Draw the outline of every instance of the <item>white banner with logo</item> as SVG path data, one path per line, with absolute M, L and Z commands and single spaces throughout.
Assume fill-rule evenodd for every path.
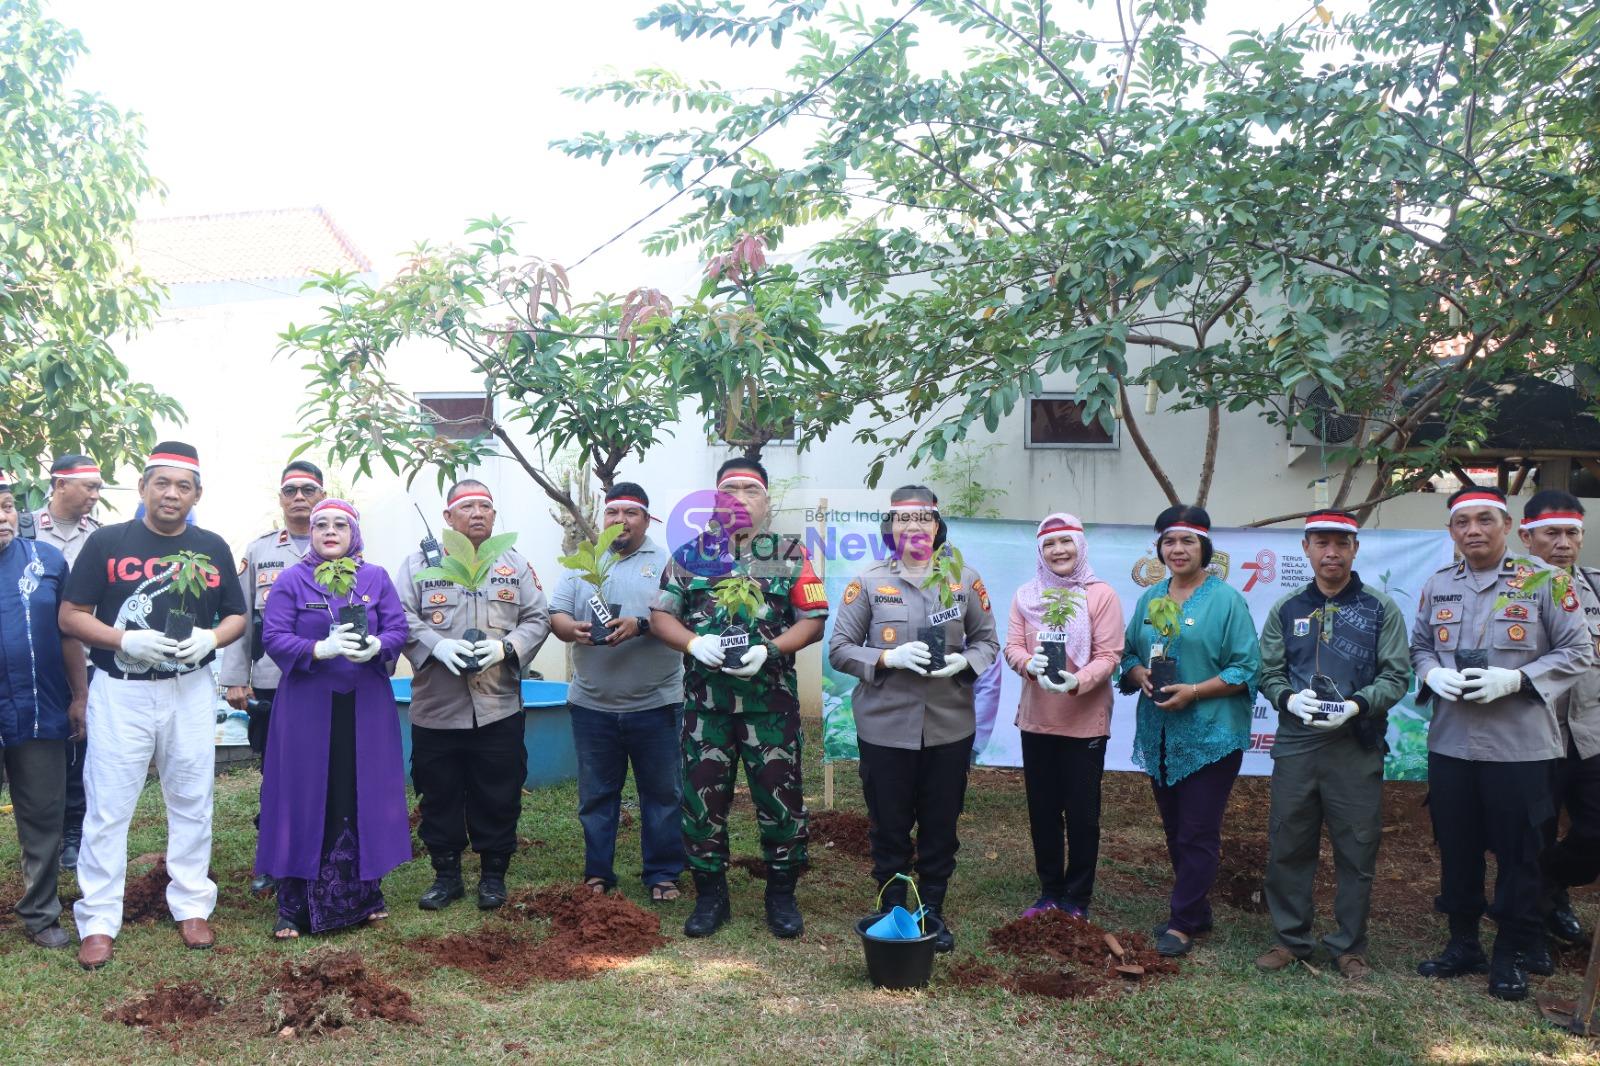
M 1244 595 L 1259 628 L 1272 604 L 1284 594 L 1313 580 L 1297 529 L 1222 529 L 1213 531 L 1213 572 Z M 1002 646 L 1012 596 L 1035 572 L 1035 524 L 1009 521 L 951 520 L 950 538 L 988 587 Z M 1373 530 L 1362 532 L 1356 567 L 1364 582 L 1394 598 L 1409 622 L 1425 578 L 1452 560 L 1452 545 L 1444 530 Z M 1116 590 L 1126 615 L 1146 589 L 1166 574 L 1153 553 L 1154 534 L 1148 526 L 1086 524 L 1089 559 L 1096 572 Z M 1019 675 L 998 663 L 977 684 L 977 761 L 984 766 L 1021 766 L 1020 734 L 1014 722 L 1022 683 Z M 862 521 L 833 522 L 819 545 L 814 530 L 806 537 L 814 555 L 820 549 L 828 554 L 826 578 L 830 603 L 838 603 L 846 584 L 881 553 L 876 522 Z M 1427 711 L 1414 705 L 1415 682 L 1406 698 L 1391 711 L 1386 777 L 1393 779 L 1425 778 Z M 855 679 L 824 666 L 825 758 L 856 758 L 854 721 L 849 698 Z M 1105 768 L 1131 770 L 1136 700 L 1117 695 Z M 1270 751 L 1277 723 L 1277 713 L 1258 698 L 1250 746 L 1242 768 L 1245 774 L 1270 774 Z M 840 550 L 846 545 L 867 545 L 864 552 Z

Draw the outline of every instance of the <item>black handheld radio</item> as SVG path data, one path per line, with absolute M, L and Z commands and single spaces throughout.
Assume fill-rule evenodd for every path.
M 423 522 L 426 534 L 419 543 L 425 565 L 431 567 L 437 567 L 442 565 L 442 550 L 438 541 L 433 535 L 425 516 L 418 505 L 414 504 Z

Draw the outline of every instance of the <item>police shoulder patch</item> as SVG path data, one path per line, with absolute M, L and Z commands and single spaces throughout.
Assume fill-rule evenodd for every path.
M 852 605 L 859 596 L 862 590 L 861 584 L 859 580 L 852 580 L 846 587 L 843 594 L 843 604 L 846 606 Z
M 542 584 L 539 579 L 537 574 L 530 562 L 528 565 L 528 571 L 532 579 L 535 586 L 539 591 L 543 592 Z
M 981 578 L 974 578 L 972 584 L 972 588 L 979 596 L 982 609 L 989 612 L 991 608 L 989 596 Z

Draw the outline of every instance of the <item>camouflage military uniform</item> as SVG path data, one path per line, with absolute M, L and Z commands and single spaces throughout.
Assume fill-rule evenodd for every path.
M 763 588 L 764 600 L 750 643 L 766 642 L 769 656 L 759 674 L 746 680 L 708 669 L 691 656 L 685 656 L 685 696 L 682 739 L 685 776 L 682 823 L 689 865 L 694 870 L 713 874 L 725 871 L 729 854 L 727 820 L 739 761 L 743 762 L 758 821 L 764 858 L 773 870 L 795 869 L 805 864 L 807 836 L 801 765 L 801 735 L 794 656 L 779 654 L 770 643 L 802 618 L 826 619 L 828 608 L 824 591 L 797 539 L 766 535 L 756 547 L 755 559 L 744 553 L 734 563 L 733 575 L 753 576 Z M 672 614 L 695 632 L 719 633 L 733 622 L 711 597 L 720 576 L 700 576 L 688 563 L 703 546 L 693 541 L 676 552 L 663 575 L 656 609 Z

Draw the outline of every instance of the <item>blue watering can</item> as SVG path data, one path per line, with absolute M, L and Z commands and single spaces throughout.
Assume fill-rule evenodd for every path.
M 927 908 L 922 904 L 915 882 L 905 874 L 898 874 L 885 883 L 878 895 L 878 904 L 881 908 L 882 893 L 893 880 L 905 880 L 919 905 L 914 913 L 901 906 L 896 905 L 882 917 L 864 930 L 864 935 L 885 940 L 914 940 L 925 936 L 922 919 Z

